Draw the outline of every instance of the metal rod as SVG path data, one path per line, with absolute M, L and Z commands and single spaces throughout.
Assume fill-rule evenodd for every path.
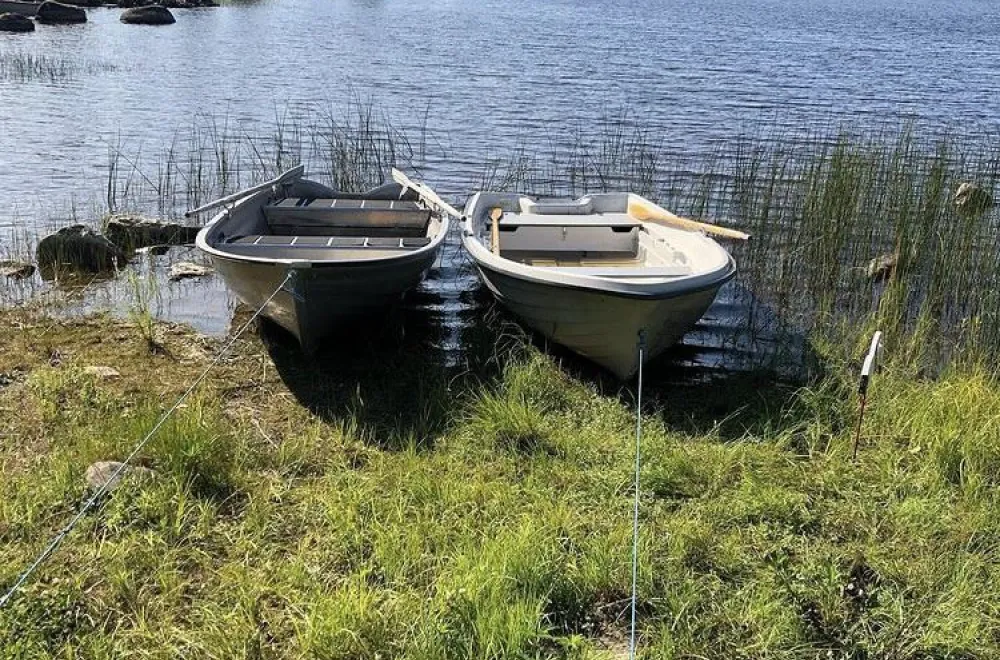
M 203 205 L 195 209 L 187 211 L 184 216 L 189 217 L 207 210 L 241 199 L 246 196 L 266 189 L 270 187 L 279 185 L 291 179 L 298 179 L 304 172 L 304 165 L 301 164 L 288 170 L 280 175 L 276 178 L 269 181 L 250 188 L 245 189 Z

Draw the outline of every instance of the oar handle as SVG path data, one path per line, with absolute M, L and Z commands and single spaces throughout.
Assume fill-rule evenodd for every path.
M 750 235 L 741 231 L 680 217 L 652 202 L 636 195 L 632 195 L 629 200 L 628 213 L 637 219 L 665 224 L 695 231 L 700 231 L 722 237 L 748 241 Z
M 460 219 L 464 216 L 456 209 L 442 199 L 430 188 L 423 183 L 415 182 L 410 179 L 402 172 L 395 168 L 392 168 L 391 173 L 394 181 L 405 188 L 411 189 L 427 202 L 437 207 L 441 210 L 456 218 Z
M 189 217 L 207 210 L 232 202 L 236 201 L 246 196 L 286 182 L 290 180 L 298 179 L 304 172 L 304 165 L 301 164 L 288 170 L 277 177 L 267 182 L 236 192 L 232 194 L 205 204 L 197 208 L 187 211 L 184 216 Z

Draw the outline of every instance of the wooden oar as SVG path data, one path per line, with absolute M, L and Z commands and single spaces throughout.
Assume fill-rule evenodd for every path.
M 499 207 L 496 207 L 490 210 L 491 226 L 491 250 L 493 254 L 500 255 L 500 250 L 499 222 L 503 214 L 503 209 Z
M 749 234 L 736 230 L 696 221 L 678 216 L 654 203 L 635 195 L 630 195 L 628 213 L 640 221 L 654 222 L 723 237 L 742 240 L 746 240 L 750 238 Z
M 185 217 L 189 217 L 207 210 L 232 202 L 236 201 L 246 196 L 286 182 L 292 180 L 300 178 L 304 171 L 304 165 L 301 164 L 286 171 L 274 179 L 256 186 L 242 190 L 227 196 L 208 203 L 185 213 Z
M 410 180 L 405 174 L 395 168 L 391 168 L 392 178 L 399 184 L 405 188 L 411 189 L 427 202 L 437 207 L 441 210 L 459 219 L 464 216 L 453 207 L 443 200 L 430 188 L 424 184 Z

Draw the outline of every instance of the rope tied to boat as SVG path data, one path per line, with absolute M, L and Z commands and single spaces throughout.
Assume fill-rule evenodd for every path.
M 638 369 L 636 419 L 634 483 L 632 564 L 631 605 L 631 617 L 629 655 L 630 660 L 635 660 L 636 656 L 637 583 L 638 561 L 640 486 L 641 452 L 642 412 L 643 365 L 645 348 L 645 331 L 640 329 L 638 337 L 637 355 L 638 359 Z
M 292 278 L 295 271 L 291 270 L 251 317 L 222 348 L 211 362 L 175 402 L 158 420 L 149 432 L 132 450 L 116 469 L 91 496 L 72 519 L 57 533 L 46 547 L 22 573 L 6 593 L 0 599 L 0 609 L 4 608 L 24 585 L 27 581 L 56 550 L 77 525 L 90 510 L 103 504 L 102 499 L 121 478 L 124 471 L 162 426 L 190 396 L 204 380 L 212 369 L 219 363 L 229 350 L 262 313 L 263 311 Z

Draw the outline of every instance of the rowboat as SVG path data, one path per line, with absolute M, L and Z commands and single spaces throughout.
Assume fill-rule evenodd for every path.
M 640 342 L 643 362 L 656 356 L 678 341 L 704 314 L 722 285 L 736 275 L 735 261 L 725 249 L 705 233 L 710 231 L 732 238 L 748 238 L 740 232 L 681 218 L 637 195 L 626 193 L 591 194 L 574 200 L 539 200 L 519 194 L 478 192 L 469 199 L 464 212 L 462 243 L 476 265 L 481 280 L 500 303 L 537 332 L 602 366 L 625 381 L 638 371 Z
M 448 216 L 412 189 L 392 181 L 363 194 L 338 192 L 318 182 L 303 178 L 301 165 L 262 185 L 233 194 L 189 212 L 188 216 L 219 206 L 225 206 L 197 236 L 196 244 L 208 257 L 237 297 L 294 335 L 308 354 L 315 351 L 340 324 L 384 310 L 419 282 L 434 262 L 448 230 Z
M 0 0 L 0 14 L 5 13 L 12 13 L 32 17 L 36 15 L 42 2 L 34 2 L 22 0 Z

